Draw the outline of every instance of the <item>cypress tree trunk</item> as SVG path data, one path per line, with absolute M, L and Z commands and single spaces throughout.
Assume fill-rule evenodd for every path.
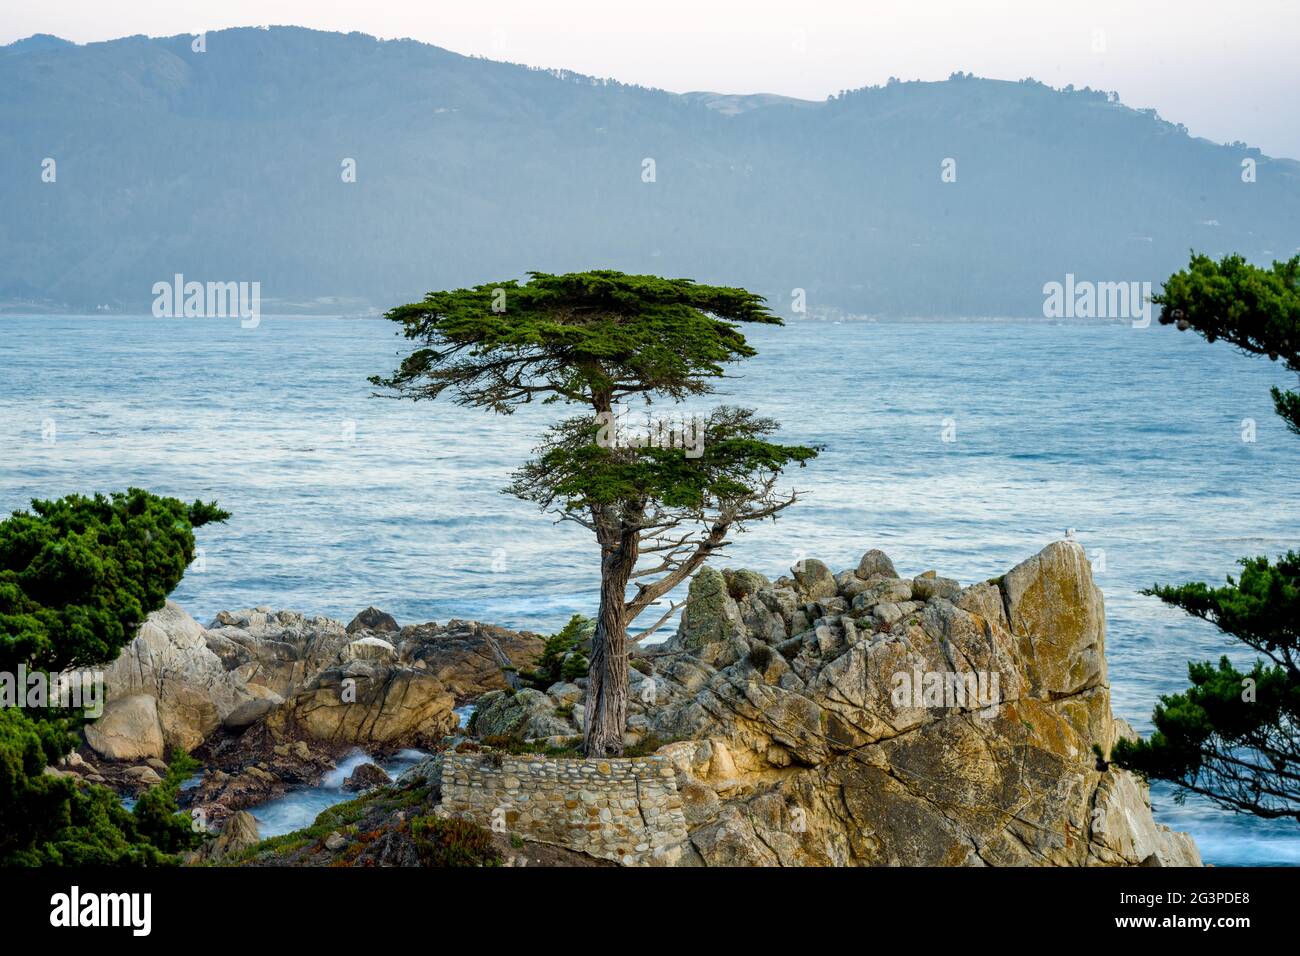
M 616 544 L 602 548 L 602 572 L 600 605 L 590 661 L 584 723 L 584 752 L 587 757 L 618 756 L 622 754 L 628 702 L 628 659 L 626 624 L 624 611 L 626 587 L 637 561 L 639 537 L 636 531 L 621 530 L 609 536 Z

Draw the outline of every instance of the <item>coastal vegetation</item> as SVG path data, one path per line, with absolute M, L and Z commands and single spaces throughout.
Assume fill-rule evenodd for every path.
M 213 504 L 182 502 L 133 488 L 124 493 L 34 501 L 30 511 L 19 511 L 0 524 L 0 672 L 10 675 L 21 670 L 47 675 L 111 663 L 151 612 L 160 608 L 195 556 L 194 528 L 229 516 Z M 167 863 L 200 839 L 176 808 L 177 792 L 194 765 L 182 754 L 175 756 L 162 783 L 127 811 L 112 790 L 46 771 L 74 749 L 86 713 L 56 693 L 39 706 L 0 707 L 0 865 L 107 865 Z
M 591 531 L 600 547 L 600 599 L 590 658 L 584 725 L 584 751 L 588 756 L 621 754 L 627 715 L 628 625 L 684 582 L 744 524 L 774 517 L 797 499 L 775 488 L 784 468 L 815 458 L 817 449 L 770 442 L 778 424 L 745 408 L 719 407 L 704 417 L 628 435 L 622 425 L 626 402 L 673 402 L 710 393 L 727 364 L 756 355 L 739 330 L 739 323 L 782 324 L 759 296 L 743 289 L 702 285 L 688 280 L 598 270 L 564 275 L 533 273 L 525 284 L 513 280 L 427 295 L 422 301 L 394 308 L 387 314 L 417 346 L 390 377 L 372 377 L 372 383 L 412 400 L 434 399 L 449 391 L 456 403 L 506 414 L 536 400 L 581 406 L 584 413 L 551 426 L 533 458 L 517 471 L 508 492 Z M 671 604 L 659 624 L 677 609 Z
M 1300 551 L 1290 551 L 1271 562 L 1265 555 L 1241 559 L 1241 575 L 1216 588 L 1201 582 L 1156 586 L 1145 592 L 1210 622 L 1260 656 L 1248 670 L 1240 670 L 1225 656 L 1218 662 L 1190 662 L 1188 690 L 1162 697 L 1152 716 L 1156 730 L 1148 740 L 1118 742 L 1112 757 L 1117 764 L 1205 797 L 1222 807 L 1267 818 L 1300 818 Z M 1194 254 L 1188 268 L 1170 277 L 1155 302 L 1161 305 L 1160 322 L 1196 332 L 1211 343 L 1222 340 L 1245 352 L 1282 362 L 1287 370 L 1300 375 L 1300 256 L 1261 269 L 1232 254 L 1218 261 Z M 1300 391 L 1272 387 L 1275 412 L 1300 436 Z
M 559 632 L 547 638 L 535 668 L 521 672 L 519 676 L 524 685 L 542 692 L 559 681 L 572 681 L 587 676 L 589 663 L 580 646 L 593 637 L 595 626 L 592 620 L 582 615 L 574 614 Z

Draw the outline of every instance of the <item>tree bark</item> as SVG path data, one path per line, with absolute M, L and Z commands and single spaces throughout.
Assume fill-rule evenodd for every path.
M 634 529 L 620 529 L 602 535 L 601 599 L 589 667 L 584 726 L 584 753 L 587 757 L 618 756 L 622 754 L 628 702 L 628 648 L 625 609 L 625 591 L 638 557 L 639 533 Z

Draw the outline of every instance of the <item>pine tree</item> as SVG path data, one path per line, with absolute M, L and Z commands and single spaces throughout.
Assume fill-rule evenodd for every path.
M 459 404 L 506 413 L 534 400 L 579 405 L 583 413 L 553 425 L 532 459 L 517 472 L 508 491 L 591 531 L 600 546 L 600 598 L 589 668 L 583 748 L 589 756 L 621 754 L 627 707 L 628 624 L 683 582 L 746 523 L 773 517 L 797 499 L 775 489 L 783 468 L 814 458 L 816 449 L 767 441 L 778 425 L 748 409 L 719 407 L 698 424 L 698 433 L 664 441 L 625 442 L 617 419 L 622 403 L 676 401 L 710 392 L 727 364 L 756 354 L 739 330 L 739 323 L 781 324 L 759 296 L 742 289 L 701 285 L 685 280 L 603 270 L 563 275 L 532 273 L 526 283 L 511 281 L 428 295 L 423 301 L 393 309 L 388 314 L 418 346 L 390 377 L 370 380 L 414 400 L 436 398 L 449 389 Z
M 1264 817 L 1300 819 L 1300 602 L 1300 553 L 1291 551 L 1271 563 L 1266 557 L 1243 558 L 1239 577 L 1218 588 L 1201 583 L 1155 587 L 1145 592 L 1210 622 L 1263 657 L 1244 673 L 1228 661 L 1189 663 L 1190 687 L 1184 692 L 1162 697 L 1152 716 L 1156 730 L 1147 741 L 1118 741 L 1111 759 L 1148 777 L 1173 782 L 1184 792 L 1201 794 L 1223 807 Z M 1161 305 L 1160 323 L 1194 330 L 1210 342 L 1222 339 L 1247 352 L 1283 362 L 1289 371 L 1300 374 L 1300 256 L 1263 270 L 1232 254 L 1217 262 L 1203 255 L 1193 255 L 1189 268 L 1172 276 L 1154 301 Z M 1273 387 L 1274 407 L 1293 432 L 1300 436 L 1300 392 Z

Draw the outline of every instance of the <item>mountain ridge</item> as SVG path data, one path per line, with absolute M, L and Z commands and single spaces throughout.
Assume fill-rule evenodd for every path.
M 198 279 L 261 281 L 265 303 L 336 297 L 384 308 L 431 290 L 543 271 L 612 267 L 754 287 L 787 315 L 800 288 L 810 309 L 872 314 L 1031 315 L 1042 310 L 1042 286 L 1069 273 L 1099 281 L 1158 280 L 1185 262 L 1188 248 L 1285 259 L 1300 246 L 1300 163 L 1197 138 L 1148 110 L 1131 110 L 1106 93 L 954 74 L 947 82 L 893 82 L 809 102 L 768 94 L 675 93 L 578 74 L 469 57 L 420 42 L 276 26 L 206 33 L 203 53 L 192 50 L 193 36 L 131 37 L 82 45 L 38 35 L 0 48 L 0 200 L 10 213 L 0 222 L 0 299 L 136 308 L 149 303 L 152 284 L 180 272 Z M 46 158 L 56 160 L 57 181 L 41 181 Z M 355 160 L 356 182 L 343 182 L 341 163 Z M 956 182 L 941 181 L 946 159 L 955 159 Z M 1242 182 L 1242 161 L 1254 163 L 1256 182 Z

